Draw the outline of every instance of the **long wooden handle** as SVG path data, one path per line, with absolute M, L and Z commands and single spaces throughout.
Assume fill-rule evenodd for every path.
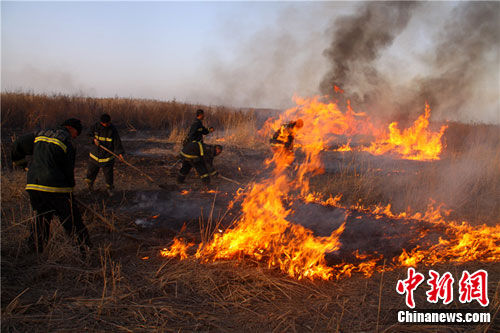
M 243 185 L 243 184 L 239 182 L 232 179 L 226 177 L 219 174 L 218 177 L 219 177 L 225 180 L 239 185 Z
M 119 159 L 121 158 L 116 154 L 102 145 L 98 145 L 98 147 L 102 148 L 102 149 L 111 154 L 127 165 L 131 167 L 137 171 L 141 174 L 146 177 L 152 182 L 161 187 L 159 184 L 154 181 L 154 179 L 135 166 L 128 162 L 123 159 Z

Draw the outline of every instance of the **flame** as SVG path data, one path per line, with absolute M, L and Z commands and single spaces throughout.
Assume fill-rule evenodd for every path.
M 180 194 L 182 195 L 186 195 L 190 193 L 190 191 L 188 190 L 182 190 Z
M 391 205 L 366 207 L 360 204 L 348 207 L 343 206 L 339 203 L 341 196 L 336 196 L 334 201 L 330 196 L 327 200 L 323 200 L 316 194 L 312 194 L 304 198 L 304 202 L 313 202 L 345 209 L 359 211 L 373 215 L 377 218 L 383 217 L 405 221 L 424 221 L 433 225 L 439 230 L 445 230 L 445 234 L 437 243 L 425 248 L 419 245 L 409 250 L 403 249 L 401 255 L 393 259 L 392 266 L 385 269 L 392 269 L 403 266 L 415 266 L 419 264 L 431 265 L 446 262 L 454 262 L 461 263 L 473 261 L 490 262 L 500 261 L 500 225 L 491 226 L 483 225 L 474 226 L 465 221 L 459 222 L 453 220 L 447 221 L 445 217 L 452 212 L 443 208 L 443 204 L 436 205 L 432 200 L 424 213 L 407 211 L 396 214 L 391 211 Z M 376 266 L 383 259 L 380 257 L 367 260 L 357 265 L 351 264 L 343 264 L 335 267 L 347 275 L 354 270 L 368 275 L 381 268 Z M 427 230 L 422 230 L 419 235 L 421 239 L 426 236 Z M 355 256 L 360 260 L 360 256 Z
M 194 245 L 193 243 L 188 243 L 184 240 L 181 238 L 174 238 L 173 243 L 170 248 L 171 249 L 164 248 L 164 249 L 160 251 L 160 255 L 164 257 L 179 257 L 182 261 L 182 259 L 186 259 L 188 256 L 188 252 L 187 254 L 188 249 Z
M 343 152 L 352 151 L 352 147 L 351 149 L 350 144 L 351 140 L 349 140 L 346 144 L 341 146 L 334 150 L 341 152 Z
M 374 155 L 379 155 L 388 153 L 397 154 L 406 159 L 427 161 L 428 160 L 437 160 L 442 150 L 442 146 L 441 139 L 447 126 L 442 126 L 439 132 L 433 132 L 428 130 L 430 113 L 430 106 L 426 104 L 424 114 L 418 117 L 413 126 L 402 131 L 399 130 L 397 122 L 392 122 L 389 126 L 389 133 L 382 133 L 376 141 L 372 143 L 369 147 L 364 149 Z
M 479 260 L 483 262 L 493 262 L 500 261 L 500 224 L 492 227 L 486 225 L 476 226 L 472 226 L 466 222 L 458 223 L 454 221 L 445 223 L 447 238 L 440 238 L 438 243 L 427 249 L 416 248 L 409 251 L 404 250 L 402 254 L 395 260 L 403 266 L 413 266 L 417 263 L 430 265 L 442 262 L 458 262 L 460 263 Z
M 254 183 L 250 191 L 246 196 L 242 205 L 243 217 L 238 222 L 235 227 L 221 234 L 215 234 L 212 241 L 199 247 L 195 257 L 208 261 L 246 257 L 250 257 L 267 262 L 269 267 L 278 267 L 290 276 L 300 279 L 304 277 L 313 278 L 317 277 L 327 279 L 331 276 L 332 268 L 327 266 L 324 257 L 324 253 L 338 250 L 340 246 L 338 238 L 343 230 L 343 226 L 335 231 L 328 237 L 314 237 L 312 231 L 301 226 L 292 223 L 286 219 L 291 211 L 284 206 L 283 202 L 286 198 L 286 194 L 289 187 L 289 180 L 284 174 L 277 178 L 260 184 Z
M 393 154 L 402 158 L 424 160 L 437 160 L 442 149 L 441 138 L 447 126 L 442 126 L 439 132 L 428 131 L 430 108 L 427 104 L 424 112 L 409 129 L 400 131 L 395 123 L 389 124 L 389 133 L 375 127 L 365 113 L 357 113 L 348 105 L 346 112 L 341 112 L 336 104 L 321 102 L 319 97 L 309 98 L 295 97 L 296 107 L 286 110 L 279 119 L 267 121 L 260 133 L 269 133 L 276 130 L 281 123 L 301 118 L 304 122 L 304 127 L 294 133 L 297 144 L 305 155 L 300 163 L 296 163 L 294 154 L 285 150 L 277 150 L 271 158 L 265 161 L 265 165 L 272 170 L 270 177 L 250 184 L 244 189 L 238 189 L 235 199 L 230 203 L 230 209 L 236 200 L 242 200 L 242 215 L 228 230 L 218 230 L 210 239 L 200 243 L 194 256 L 202 262 L 211 262 L 219 260 L 251 258 L 266 263 L 269 268 L 276 268 L 296 279 L 329 279 L 350 276 L 355 272 L 369 276 L 378 271 L 419 264 L 434 264 L 442 262 L 493 261 L 500 261 L 500 226 L 473 226 L 466 222 L 449 221 L 443 216 L 448 214 L 443 207 L 432 202 L 424 213 L 407 211 L 396 214 L 392 212 L 391 205 L 364 207 L 361 202 L 353 206 L 345 207 L 341 204 L 342 194 L 324 199 L 321 194 L 310 192 L 309 178 L 323 172 L 323 165 L 319 154 L 327 148 L 330 141 L 342 136 L 351 137 L 358 134 L 370 135 L 376 139 L 366 150 L 374 154 Z M 385 258 L 379 253 L 353 253 L 354 261 L 328 266 L 324 255 L 337 251 L 343 246 L 339 239 L 348 222 L 349 211 L 368 214 L 383 223 L 384 217 L 410 224 L 416 221 L 428 222 L 445 233 L 435 244 L 424 243 L 409 249 L 402 249 L 401 254 L 393 258 Z M 295 200 L 346 209 L 346 218 L 343 224 L 326 237 L 315 236 L 312 231 L 291 221 L 292 204 Z M 187 258 L 188 249 L 195 245 L 175 237 L 172 247 L 161 251 L 161 256 Z M 422 240 L 427 234 L 426 230 L 417 230 Z
M 348 138 L 348 143 L 335 150 L 338 151 L 352 151 L 351 142 L 354 136 L 359 135 L 369 136 L 373 138 L 368 147 L 358 149 L 376 155 L 389 154 L 403 159 L 429 161 L 438 159 L 443 149 L 443 145 L 441 141 L 447 126 L 441 126 L 439 132 L 429 131 L 429 121 L 431 109 L 426 102 L 424 114 L 420 115 L 411 127 L 400 131 L 397 121 L 390 123 L 387 127 L 374 124 L 366 114 L 361 112 L 355 112 L 348 102 L 346 111 L 342 113 L 337 104 L 332 102 L 326 103 L 321 101 L 319 96 L 311 98 L 293 97 L 297 106 L 287 110 L 277 119 L 268 121 L 259 133 L 264 136 L 268 136 L 279 128 L 280 124 L 299 118 L 303 119 L 306 126 L 296 133 L 297 146 L 307 150 L 312 145 L 318 145 L 324 150 L 329 142 L 336 142 L 343 136 Z M 314 136 L 313 131 L 322 134 Z
M 339 239 L 345 225 L 341 226 L 327 237 L 316 237 L 311 230 L 291 222 L 289 218 L 291 213 L 290 204 L 293 199 L 292 191 L 306 194 L 309 190 L 309 179 L 311 175 L 321 173 L 323 169 L 319 155 L 326 143 L 323 137 L 323 131 L 329 126 L 322 121 L 321 117 L 327 117 L 331 111 L 341 114 L 336 105 L 331 104 L 328 110 L 322 110 L 319 104 L 315 104 L 319 110 L 302 108 L 310 122 L 318 124 L 318 126 L 308 126 L 304 131 L 300 130 L 296 134 L 302 138 L 302 149 L 306 154 L 305 160 L 300 164 L 292 166 L 294 155 L 286 150 L 277 151 L 265 164 L 273 168 L 271 177 L 258 183 L 252 183 L 245 189 L 237 192 L 242 199 L 242 217 L 236 221 L 233 228 L 221 233 L 215 233 L 212 239 L 199 245 L 195 257 L 204 262 L 209 262 L 222 259 L 230 259 L 247 257 L 266 262 L 269 268 L 276 267 L 293 278 L 328 279 L 335 275 L 334 268 L 328 266 L 325 259 L 325 253 L 337 251 L 341 245 Z M 173 254 L 179 253 L 170 248 Z M 348 117 L 355 117 L 352 113 Z
M 215 139 L 216 142 L 227 142 L 235 139 L 235 135 L 230 135 L 228 136 Z

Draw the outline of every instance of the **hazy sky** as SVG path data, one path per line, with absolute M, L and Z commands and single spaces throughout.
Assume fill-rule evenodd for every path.
M 1 1 L 1 91 L 33 91 L 39 93 L 58 93 L 100 97 L 114 96 L 166 100 L 176 99 L 183 102 L 251 107 L 287 108 L 293 105 L 292 95 L 311 96 L 320 93 L 320 83 L 332 66 L 325 55 L 335 35 L 335 22 L 340 17 L 356 15 L 365 4 L 357 2 L 66 2 L 17 2 Z M 390 45 L 384 46 L 373 65 L 396 86 L 402 85 L 417 76 L 424 76 L 434 71 L 434 67 L 429 65 L 429 53 L 437 43 L 439 31 L 458 5 L 454 2 L 427 3 L 413 11 L 414 15 Z M 458 119 L 500 122 L 498 101 L 500 97 L 500 69 L 497 51 L 490 55 L 489 67 L 481 77 L 476 90 L 481 91 L 470 103 L 487 102 L 484 113 L 472 115 L 462 112 Z M 360 85 L 351 89 L 365 89 Z

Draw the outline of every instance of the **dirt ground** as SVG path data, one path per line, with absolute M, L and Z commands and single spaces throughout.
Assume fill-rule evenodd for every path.
M 213 179 L 210 190 L 204 190 L 193 169 L 185 184 L 177 184 L 175 178 L 178 168 L 178 146 L 160 136 L 125 135 L 123 139 L 128 161 L 156 180 L 156 184 L 149 181 L 138 172 L 119 162 L 115 167 L 116 194 L 109 198 L 105 193 L 102 173 L 98 175 L 95 192 L 89 193 L 84 184 L 88 147 L 82 139 L 78 141 L 75 196 L 84 204 L 82 210 L 94 247 L 90 258 L 83 261 L 56 221 L 52 223 L 53 235 L 46 251 L 40 256 L 29 254 L 25 245 L 31 213 L 25 190 L 25 172 L 5 169 L 2 173 L 2 273 L 2 330 L 6 332 L 47 331 L 78 331 L 253 332 L 478 332 L 499 331 L 500 283 L 500 264 L 493 263 L 440 264 L 431 268 L 440 272 L 450 271 L 457 280 L 463 270 L 474 271 L 481 269 L 488 271 L 488 293 L 490 304 L 486 309 L 473 303 L 466 306 L 458 302 L 457 297 L 448 306 L 426 303 L 425 287 L 418 289 L 415 295 L 418 309 L 464 309 L 487 310 L 492 316 L 491 324 L 459 325 L 398 325 L 397 309 L 406 309 L 403 297 L 395 292 L 397 281 L 406 277 L 407 269 L 395 269 L 365 277 L 361 274 L 332 281 L 293 280 L 276 270 L 248 258 L 206 264 L 191 258 L 184 260 L 163 258 L 159 254 L 161 249 L 170 245 L 174 236 L 180 236 L 195 243 L 202 241 L 201 229 L 230 226 L 240 214 L 239 203 L 228 209 L 238 189 L 269 174 L 262 165 L 269 153 L 266 149 L 227 147 L 214 163 L 220 174 L 236 181 L 241 185 L 219 178 Z M 362 212 L 299 202 L 294 204 L 291 219 L 313 230 L 318 235 L 328 235 L 347 218 L 347 227 L 341 239 L 343 246 L 340 251 L 327 257 L 330 264 L 353 260 L 352 254 L 354 250 L 383 254 L 389 267 L 390 258 L 401 254 L 401 249 L 416 246 L 418 231 L 429 226 L 420 221 L 381 220 Z M 313 185 L 324 192 L 327 188 L 324 180 L 333 175 L 360 170 L 359 165 L 349 164 L 349 155 L 336 152 L 326 152 L 323 158 L 327 162 L 324 175 L 318 177 Z M 362 165 L 375 166 L 386 175 L 396 169 L 391 159 L 364 157 Z M 425 167 L 416 162 L 402 162 L 407 173 Z M 432 230 L 425 241 L 435 240 L 443 234 L 440 230 Z M 431 267 L 419 267 L 419 271 L 425 272 Z

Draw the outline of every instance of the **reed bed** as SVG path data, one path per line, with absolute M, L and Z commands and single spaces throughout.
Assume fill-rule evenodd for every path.
M 122 99 L 98 99 L 62 96 L 41 96 L 32 94 L 2 93 L 2 137 L 2 143 L 1 210 L 2 290 L 1 297 L 2 331 L 9 332 L 82 331 L 167 332 L 248 332 L 488 332 L 494 330 L 500 307 L 499 263 L 442 264 L 431 268 L 441 272 L 450 271 L 456 277 L 464 270 L 486 269 L 489 273 L 489 294 L 492 323 L 468 326 L 434 325 L 402 325 L 397 323 L 395 309 L 405 309 L 404 298 L 396 294 L 395 287 L 398 280 L 406 277 L 406 269 L 399 269 L 375 274 L 368 278 L 362 275 L 330 281 L 294 280 L 250 258 L 204 264 L 193 258 L 182 260 L 159 257 L 159 251 L 168 245 L 179 230 L 142 231 L 119 208 L 130 204 L 120 197 L 111 202 L 81 195 L 86 208 L 81 210 L 95 246 L 90 256 L 83 260 L 56 220 L 52 222 L 53 232 L 46 251 L 40 256 L 28 253 L 26 244 L 32 213 L 24 190 L 25 172 L 7 169 L 10 134 L 52 124 L 69 116 L 79 117 L 86 123 L 92 123 L 101 112 L 108 112 L 123 128 L 133 131 L 160 130 L 166 133 L 162 139 L 150 138 L 161 144 L 175 145 L 185 134 L 185 129 L 193 119 L 192 113 L 200 106 L 180 103 Z M 490 140 L 479 149 L 464 149 L 474 142 L 485 143 L 480 134 L 495 128 L 456 124 L 448 139 L 446 160 L 436 164 L 410 165 L 401 173 L 380 173 L 378 164 L 371 159 L 348 153 L 338 155 L 339 167 L 334 171 L 312 178 L 312 189 L 327 194 L 344 193 L 343 203 L 357 203 L 361 197 L 366 204 L 396 203 L 396 208 L 403 210 L 426 192 L 439 194 L 446 199 L 447 192 L 437 185 L 440 176 L 457 169 L 458 189 L 466 189 L 472 196 L 454 202 L 460 218 L 472 217 L 495 224 L 500 220 L 499 186 L 498 141 Z M 209 141 L 230 145 L 221 158 L 226 171 L 248 167 L 248 155 L 261 160 L 251 162 L 256 165 L 265 158 L 263 141 L 255 135 L 259 122 L 254 113 L 226 108 L 201 106 L 208 111 L 207 122 L 221 131 Z M 121 173 L 121 166 L 117 166 L 123 192 L 149 189 L 137 173 Z M 129 160 L 159 177 L 169 173 L 159 168 L 161 161 L 134 156 Z M 209 234 L 207 227 L 218 224 L 211 215 L 206 222 L 200 221 L 200 230 L 185 230 L 184 235 L 198 243 Z M 437 308 L 464 308 L 457 298 L 448 306 L 426 303 L 425 287 L 415 293 L 417 304 Z M 79 159 L 76 175 L 84 174 L 83 159 Z M 83 194 L 83 184 L 77 181 L 77 196 Z
M 121 128 L 125 128 L 132 131 L 137 130 L 161 130 L 167 133 L 183 128 L 189 127 L 195 117 L 195 111 L 200 108 L 206 110 L 206 122 L 219 129 L 237 128 L 241 123 L 254 122 L 255 114 L 252 110 L 184 103 L 174 101 L 163 101 L 140 99 L 118 98 L 94 98 L 77 96 L 57 95 L 48 95 L 18 92 L 5 92 L 1 94 L 2 129 L 32 130 L 54 125 L 69 117 L 75 117 L 81 119 L 84 124 L 88 126 L 97 121 L 102 113 L 108 113 L 111 117 L 113 122 Z

